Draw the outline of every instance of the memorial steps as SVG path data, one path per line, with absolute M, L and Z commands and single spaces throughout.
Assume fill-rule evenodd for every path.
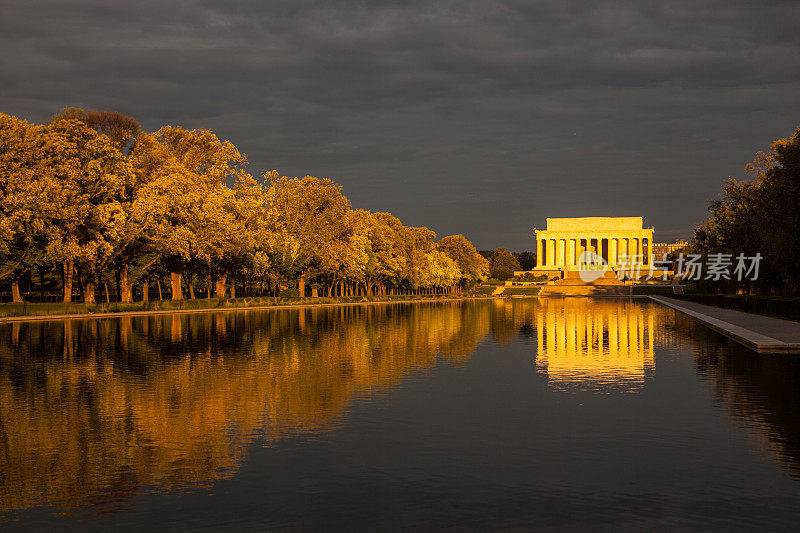
M 622 295 L 631 295 L 633 286 L 625 284 L 618 279 L 614 271 L 610 270 L 604 272 L 602 276 L 592 281 L 583 281 L 580 271 L 567 271 L 564 278 L 549 283 L 543 286 L 539 294 L 541 296 L 594 296 L 607 295 L 611 296 Z

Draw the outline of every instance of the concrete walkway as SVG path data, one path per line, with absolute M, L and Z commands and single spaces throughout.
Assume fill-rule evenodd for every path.
M 800 353 L 800 322 L 796 322 L 739 311 L 711 306 L 662 296 L 650 296 L 651 299 L 692 317 L 706 326 L 760 353 Z

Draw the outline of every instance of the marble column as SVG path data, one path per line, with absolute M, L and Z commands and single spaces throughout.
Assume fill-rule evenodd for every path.
M 572 266 L 575 264 L 575 239 L 569 239 L 567 242 L 567 259 L 565 262 L 567 265 Z
M 536 263 L 537 267 L 539 267 L 543 266 L 542 259 L 542 253 L 543 249 L 542 244 L 542 239 L 537 238 L 537 242 Z
M 609 238 L 609 265 L 616 265 L 618 262 L 617 258 L 618 248 L 618 238 Z

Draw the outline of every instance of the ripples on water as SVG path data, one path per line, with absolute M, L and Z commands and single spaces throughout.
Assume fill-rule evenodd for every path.
M 765 516 L 780 526 L 799 502 L 795 481 L 800 470 L 800 408 L 798 366 L 795 358 L 753 355 L 666 308 L 642 301 L 577 299 L 505 300 L 268 311 L 230 312 L 0 324 L 0 525 L 55 527 L 165 527 L 169 524 L 297 528 L 334 524 L 396 528 L 409 525 L 499 527 L 611 524 L 632 527 L 705 524 L 711 517 L 694 491 L 720 483 L 713 510 L 722 513 L 715 525 L 748 525 L 747 520 L 725 522 L 742 509 L 734 497 L 764 496 L 763 484 L 780 492 Z M 318 498 L 350 501 L 350 512 L 327 506 Z M 764 525 L 762 513 L 750 512 L 746 517 Z M 260 490 L 269 494 L 274 504 L 255 498 Z M 553 514 L 554 499 L 567 515 Z

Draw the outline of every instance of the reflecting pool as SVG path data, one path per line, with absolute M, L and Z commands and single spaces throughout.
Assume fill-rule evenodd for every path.
M 510 529 L 795 528 L 800 519 L 800 364 L 795 356 L 756 355 L 667 308 L 644 299 L 572 298 L 564 299 L 514 299 L 185 314 L 0 324 L 0 530 L 204 529 Z

